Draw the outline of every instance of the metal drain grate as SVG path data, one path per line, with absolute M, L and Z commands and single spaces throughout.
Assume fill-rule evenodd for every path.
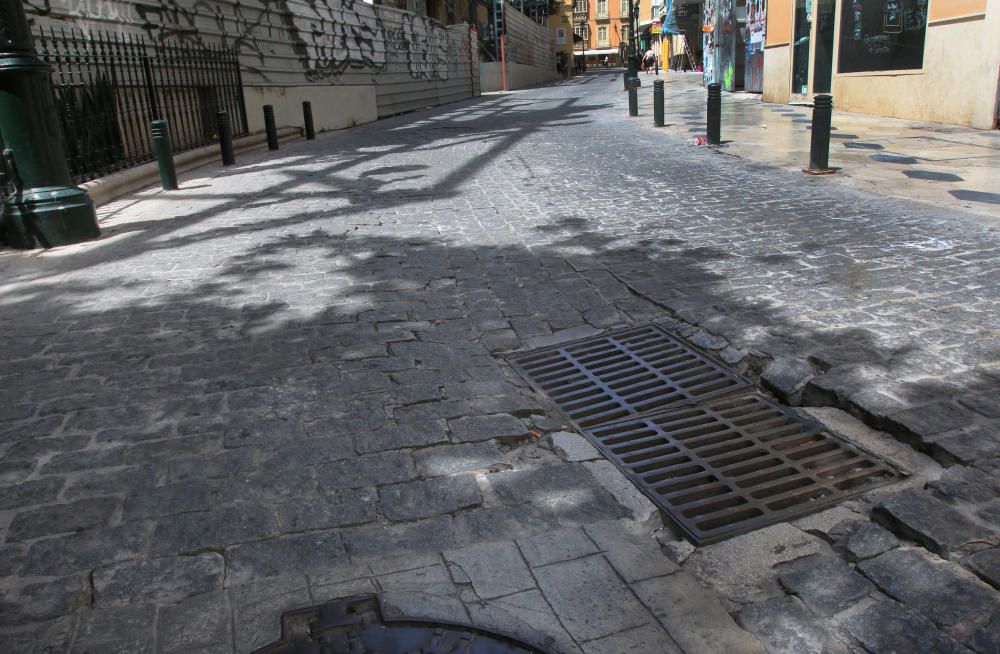
M 890 482 L 900 476 L 894 469 L 776 405 L 755 395 L 718 399 L 701 405 L 660 412 L 583 431 L 592 442 L 699 545 L 716 541 L 816 511 L 867 489 Z
M 585 428 L 672 406 L 715 397 L 750 386 L 748 382 L 678 340 L 656 325 L 647 325 L 559 346 L 532 351 L 512 358 L 511 363 L 520 374 L 539 391 L 550 397 L 577 426 Z

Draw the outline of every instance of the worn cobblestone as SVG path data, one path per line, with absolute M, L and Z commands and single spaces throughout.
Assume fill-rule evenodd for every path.
M 985 574 L 969 550 L 996 544 L 981 531 L 998 513 L 988 480 L 996 476 L 1000 377 L 993 368 L 1000 299 L 999 235 L 963 214 L 865 194 L 681 145 L 621 116 L 620 79 L 596 75 L 547 88 L 486 98 L 389 119 L 241 159 L 241 166 L 184 173 L 180 191 L 149 192 L 102 209 L 102 240 L 49 253 L 0 252 L 1 330 L 12 345 L 0 351 L 0 552 L 9 554 L 1 601 L 14 605 L 11 643 L 90 643 L 107 650 L 129 646 L 107 634 L 144 614 L 125 605 L 106 616 L 78 597 L 78 578 L 112 566 L 138 571 L 156 557 L 225 556 L 230 587 L 155 606 L 160 651 L 246 650 L 265 639 L 247 623 L 276 620 L 274 608 L 241 607 L 236 582 L 266 575 L 304 575 L 319 567 L 536 538 L 623 516 L 623 509 L 582 464 L 564 462 L 541 436 L 567 428 L 509 369 L 501 354 L 591 335 L 609 327 L 661 320 L 750 373 L 772 360 L 792 362 L 772 386 L 795 396 L 814 365 L 801 402 L 835 403 L 948 464 L 963 464 L 925 492 L 932 510 L 877 512 L 888 526 Z M 396 605 L 533 630 L 575 653 L 659 638 L 653 616 L 631 596 L 633 585 L 684 651 L 760 651 L 760 644 L 733 624 L 724 604 L 668 561 L 622 552 L 612 533 L 597 556 L 576 540 L 546 553 L 522 546 L 542 585 L 489 602 L 396 589 Z M 740 552 L 721 564 L 702 547 L 684 565 L 732 600 L 758 603 L 780 592 L 772 565 L 819 551 L 827 544 L 784 524 L 784 539 L 754 541 L 762 557 L 743 566 Z M 954 644 L 910 608 L 883 599 L 851 606 L 840 630 L 870 650 L 945 651 Z M 577 580 L 553 575 L 590 562 L 616 601 L 601 618 L 570 604 Z M 432 479 L 470 480 L 479 477 L 458 502 L 386 501 L 395 486 L 435 489 Z M 317 584 L 331 593 L 378 586 L 373 576 Z M 297 581 L 274 586 L 276 604 L 305 601 Z M 331 557 L 311 554 L 316 536 L 330 534 Z M 868 562 L 890 555 L 878 546 L 850 550 Z M 989 643 L 989 624 L 978 625 L 966 643 Z

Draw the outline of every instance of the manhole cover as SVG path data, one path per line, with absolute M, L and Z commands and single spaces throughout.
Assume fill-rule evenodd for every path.
M 695 544 L 709 543 L 803 515 L 898 478 L 899 472 L 781 407 L 754 395 L 716 399 L 701 405 L 658 412 L 642 417 L 583 430 L 590 440 L 648 496 L 681 527 Z
M 384 615 L 378 597 L 374 595 L 363 595 L 287 613 L 282 616 L 282 639 L 258 650 L 254 654 L 547 654 L 543 649 L 520 642 L 509 636 L 472 627 L 412 617 L 396 617 Z
M 647 325 L 518 355 L 510 360 L 515 369 L 540 392 L 548 396 L 579 428 L 589 427 L 663 408 L 714 397 L 749 387 L 748 382 L 678 340 L 656 325 Z

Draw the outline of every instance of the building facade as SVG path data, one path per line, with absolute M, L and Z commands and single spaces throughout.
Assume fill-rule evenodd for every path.
M 805 101 L 817 94 L 832 94 L 837 109 L 909 119 L 965 125 L 985 129 L 1000 127 L 1000 0 L 768 0 L 762 96 L 769 102 Z
M 624 65 L 628 40 L 629 18 L 629 0 L 573 0 L 573 31 L 582 40 L 576 40 L 574 50 L 577 57 L 585 56 L 587 67 L 603 66 L 606 57 L 610 66 Z M 636 18 L 639 23 L 651 13 L 651 0 L 636 0 Z

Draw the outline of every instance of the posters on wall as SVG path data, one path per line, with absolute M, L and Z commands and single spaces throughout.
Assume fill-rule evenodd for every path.
M 766 35 L 766 0 L 747 0 L 746 5 L 745 51 L 746 59 L 744 85 L 745 90 L 749 92 L 761 93 L 763 89 L 763 73 L 764 47 Z

